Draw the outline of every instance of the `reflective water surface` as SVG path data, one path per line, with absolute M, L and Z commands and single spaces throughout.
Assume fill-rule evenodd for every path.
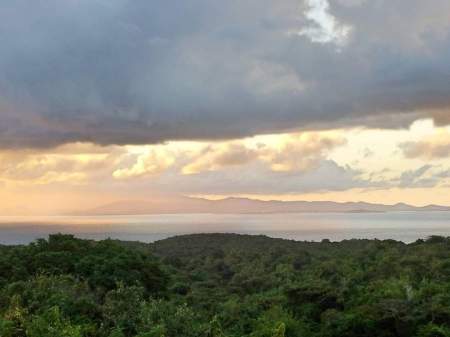
M 209 232 L 227 232 L 247 234 L 262 234 L 273 237 L 297 240 L 318 241 L 327 238 L 333 241 L 355 238 L 365 238 L 392 239 L 409 242 L 432 235 L 439 235 L 450 236 L 450 212 L 390 212 L 388 213 L 301 213 L 279 214 L 171 214 L 128 216 L 63 216 L 41 217 L 0 217 L 0 244 L 7 244 L 27 243 L 52 233 L 72 233 L 81 238 L 99 239 L 110 238 L 125 240 L 134 240 L 149 242 L 181 234 Z

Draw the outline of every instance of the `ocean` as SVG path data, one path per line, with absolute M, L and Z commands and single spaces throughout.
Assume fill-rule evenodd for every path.
M 173 236 L 194 233 L 234 233 L 258 235 L 302 241 L 319 241 L 326 239 L 337 241 L 354 238 L 361 239 L 393 239 L 408 243 L 433 235 L 450 236 L 450 212 L 389 212 L 385 213 L 305 213 L 261 214 L 177 214 L 106 216 L 41 216 L 37 217 L 13 216 L 0 216 L 0 244 L 21 244 L 28 243 L 38 238 L 45 238 L 52 233 L 70 233 L 82 238 L 99 240 L 108 238 L 146 242 L 151 242 Z

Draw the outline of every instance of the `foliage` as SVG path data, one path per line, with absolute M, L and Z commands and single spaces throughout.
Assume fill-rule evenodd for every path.
M 450 239 L 435 236 L 409 244 L 388 240 L 348 240 L 337 243 L 326 240 L 319 243 L 299 242 L 256 236 L 225 234 L 210 234 L 179 236 L 149 244 L 105 240 L 98 242 L 78 239 L 72 236 L 58 234 L 25 246 L 0 246 L 0 336 L 5 337 L 374 337 L 450 337 Z

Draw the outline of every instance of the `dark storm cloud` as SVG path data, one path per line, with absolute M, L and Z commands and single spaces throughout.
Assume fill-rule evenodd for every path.
M 450 18 L 450 2 L 446 0 L 427 2 L 419 0 L 371 1 L 337 0 L 330 3 L 336 24 L 351 29 L 347 41 L 312 42 L 308 36 L 294 34 L 310 26 L 320 30 L 320 23 L 309 22 L 301 13 L 309 7 L 300 0 L 252 0 L 248 1 L 188 0 L 20 0 L 12 1 L 0 0 L 0 147 L 46 147 L 68 142 L 87 141 L 103 144 L 151 143 L 172 139 L 199 139 L 230 138 L 294 128 L 321 128 L 334 125 L 369 124 L 387 127 L 403 125 L 420 116 L 436 116 L 441 123 L 446 123 L 450 104 Z

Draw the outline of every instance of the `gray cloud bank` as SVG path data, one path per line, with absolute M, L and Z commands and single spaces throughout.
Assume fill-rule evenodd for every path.
M 439 123 L 449 123 L 450 91 L 450 2 L 446 0 L 425 1 L 421 0 L 331 1 L 326 17 L 339 32 L 332 32 L 328 26 L 304 14 L 319 1 L 283 0 L 220 1 L 216 0 L 49 0 L 45 1 L 23 0 L 10 1 L 0 0 L 0 148 L 47 147 L 74 141 L 88 141 L 100 144 L 136 144 L 178 139 L 208 139 L 231 138 L 296 128 L 321 128 L 336 125 L 369 124 L 387 127 L 404 125 L 417 117 L 435 117 Z

